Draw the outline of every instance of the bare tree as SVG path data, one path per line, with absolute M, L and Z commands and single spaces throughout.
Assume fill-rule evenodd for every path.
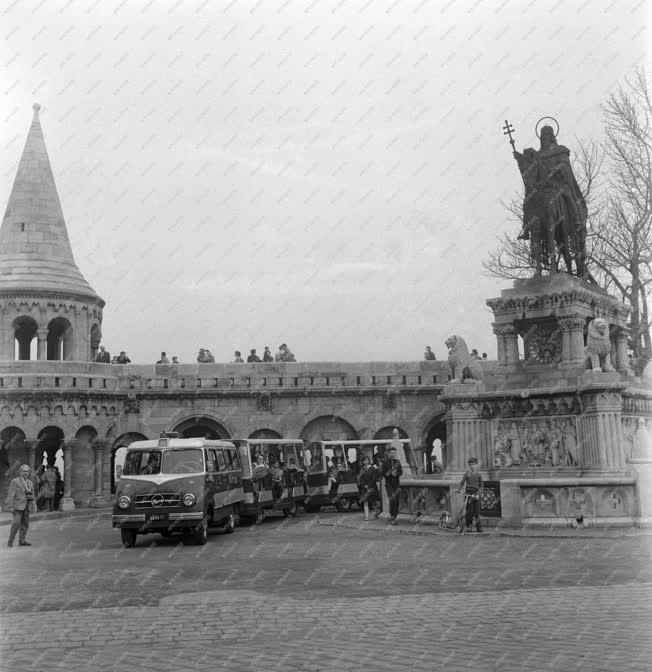
M 607 289 L 632 306 L 631 327 L 632 334 L 631 345 L 634 356 L 645 362 L 651 355 L 649 301 L 652 282 L 652 106 L 646 74 L 639 69 L 614 93 L 610 95 L 602 107 L 605 125 L 605 142 L 600 144 L 593 140 L 578 141 L 573 157 L 573 169 L 589 210 L 586 241 L 587 279 Z M 515 236 L 502 235 L 498 246 L 483 263 L 486 273 L 491 276 L 507 279 L 530 277 L 533 271 L 528 242 L 517 240 Z M 521 225 L 523 194 L 503 204 L 510 220 Z

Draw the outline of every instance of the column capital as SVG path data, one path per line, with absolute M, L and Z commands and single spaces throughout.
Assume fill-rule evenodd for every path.
M 47 338 L 49 332 L 49 328 L 41 328 L 37 329 L 37 335 L 39 339 L 43 339 Z
M 507 336 L 518 335 L 516 328 L 510 324 L 498 324 L 494 323 L 492 326 L 494 334 L 498 336 Z
M 557 317 L 557 321 L 562 331 L 571 331 L 579 329 L 583 330 L 586 323 L 585 318 L 578 314 L 570 314 L 568 315 L 562 315 Z

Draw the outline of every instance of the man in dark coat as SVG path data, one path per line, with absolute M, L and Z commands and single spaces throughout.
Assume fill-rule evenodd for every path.
M 385 479 L 385 486 L 389 502 L 390 524 L 394 525 L 398 524 L 397 518 L 399 506 L 400 490 L 400 478 L 402 474 L 402 467 L 399 459 L 397 459 L 397 453 L 396 448 L 391 447 L 389 451 L 389 457 L 382 463 L 382 474 Z

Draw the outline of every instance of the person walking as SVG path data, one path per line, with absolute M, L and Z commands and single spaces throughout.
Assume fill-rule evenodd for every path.
M 6 502 L 7 507 L 13 515 L 13 522 L 10 529 L 10 533 L 7 546 L 12 547 L 16 534 L 19 533 L 19 546 L 31 546 L 32 544 L 26 541 L 26 536 L 29 526 L 29 513 L 35 511 L 36 507 L 33 485 L 29 477 L 31 468 L 27 465 L 22 465 L 19 470 L 19 476 L 11 480 L 7 497 Z
M 397 457 L 397 450 L 393 446 L 389 451 L 389 457 L 382 463 L 382 474 L 385 480 L 385 486 L 389 502 L 389 509 L 390 517 L 389 524 L 398 525 L 397 517 L 399 508 L 400 488 L 400 478 L 402 475 L 402 468 L 400 460 Z
M 483 487 L 483 480 L 481 475 L 477 470 L 478 459 L 472 456 L 468 461 L 468 469 L 463 476 L 458 486 L 458 492 L 465 485 L 464 494 L 471 495 L 466 502 L 466 533 L 471 532 L 473 520 L 475 519 L 477 532 L 481 532 L 480 519 L 480 493 Z
M 378 518 L 380 514 L 379 501 L 380 503 L 380 496 L 377 483 L 380 477 L 379 472 L 376 466 L 372 465 L 370 458 L 365 455 L 362 459 L 362 466 L 357 480 L 360 493 L 360 500 L 363 504 L 365 516 L 364 520 L 368 522 L 370 509 L 374 509 L 374 518 Z

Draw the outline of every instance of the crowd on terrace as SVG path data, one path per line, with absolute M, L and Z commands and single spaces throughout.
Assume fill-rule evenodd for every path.
M 255 348 L 250 349 L 250 353 L 247 357 L 247 363 L 258 362 L 296 362 L 296 358 L 287 345 L 284 343 L 279 346 L 278 352 L 273 356 L 270 350 L 269 346 L 265 346 L 262 359 L 258 356 Z M 128 364 L 132 362 L 124 350 L 112 358 L 109 352 L 104 346 L 100 346 L 94 361 L 98 363 L 117 364 Z M 215 363 L 215 358 L 208 348 L 200 348 L 197 358 L 197 363 Z M 178 356 L 172 356 L 171 361 L 168 357 L 166 352 L 162 351 L 159 360 L 155 363 L 159 365 L 170 364 L 172 365 L 179 364 Z M 245 363 L 240 351 L 236 350 L 234 354 L 235 358 L 232 363 Z

